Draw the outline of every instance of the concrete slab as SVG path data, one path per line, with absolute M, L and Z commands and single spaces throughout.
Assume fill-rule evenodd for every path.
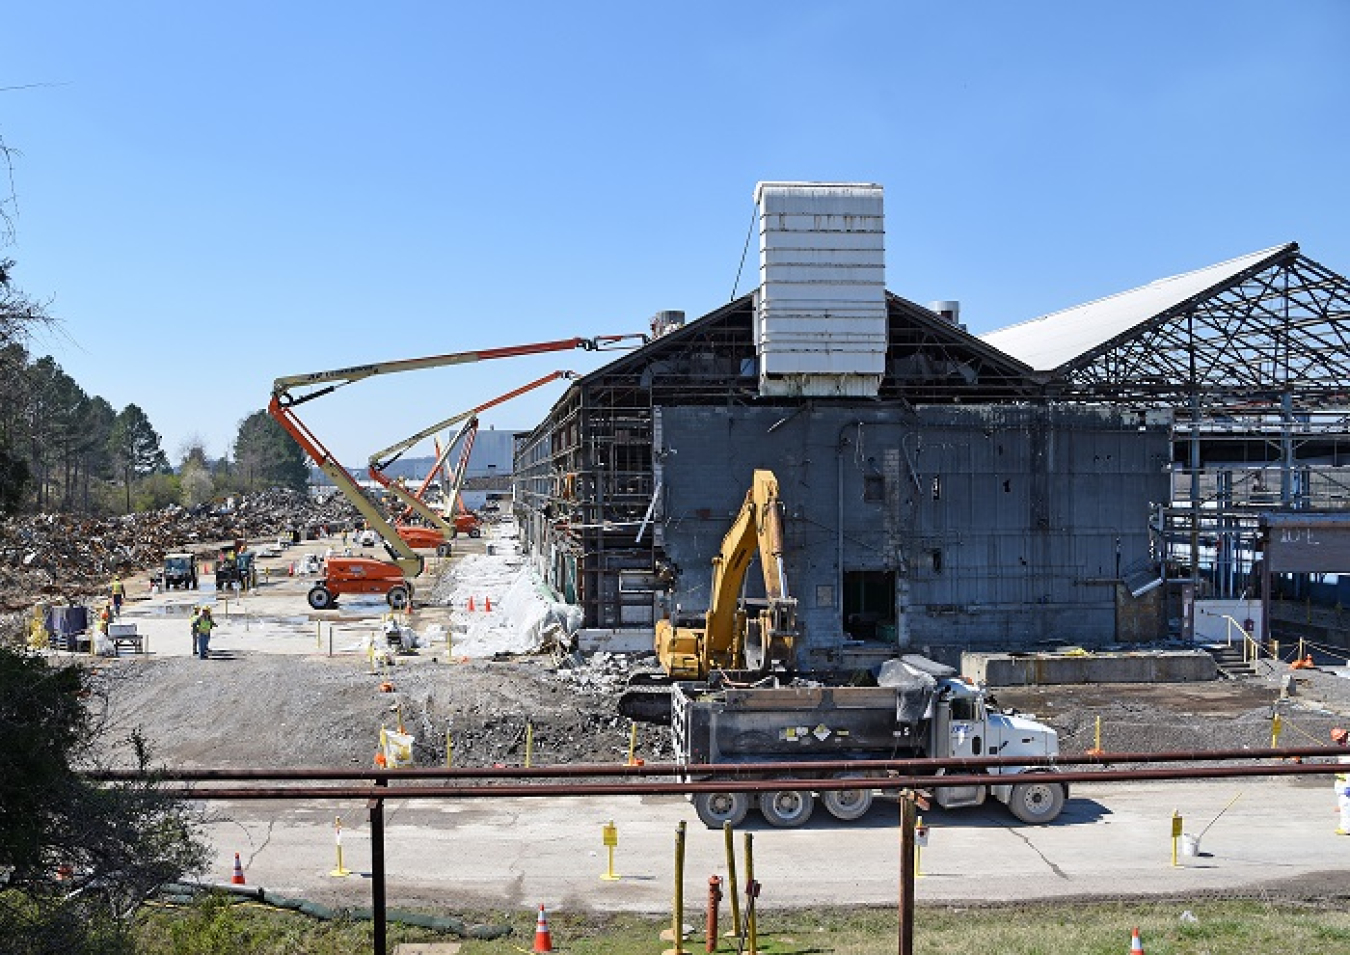
M 961 672 L 964 676 L 992 687 L 1065 684 L 1106 683 L 1195 682 L 1211 681 L 1218 678 L 1217 664 L 1211 655 L 1201 650 L 1180 650 L 1059 654 L 1053 653 L 1032 653 L 1022 654 L 966 652 L 962 654 Z

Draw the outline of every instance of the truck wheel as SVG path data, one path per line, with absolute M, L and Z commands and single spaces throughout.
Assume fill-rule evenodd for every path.
M 1049 824 L 1061 813 L 1065 800 L 1064 787 L 1059 783 L 1047 781 L 1020 784 L 1013 787 L 1008 806 L 1013 815 L 1023 822 L 1032 825 Z
M 830 815 L 842 821 L 852 821 L 860 818 L 869 811 L 873 800 L 873 791 L 869 788 L 863 789 L 837 790 L 821 791 L 820 796 L 821 802 Z M 862 775 L 846 773 L 837 778 L 849 778 Z
M 451 553 L 451 547 L 448 542 L 437 545 L 436 551 L 437 557 L 448 557 Z
M 386 598 L 388 603 L 393 609 L 398 610 L 406 608 L 409 602 L 409 591 L 407 587 L 401 586 L 393 586 L 387 593 Z
M 470 538 L 476 539 L 481 537 L 481 529 L 477 528 L 472 528 L 468 533 Z
M 718 793 L 696 793 L 693 798 L 695 810 L 700 820 L 710 829 L 722 829 L 724 824 L 739 825 L 747 815 L 749 808 L 749 796 L 742 792 L 731 793 L 720 792 Z
M 319 610 L 330 609 L 336 602 L 333 594 L 320 584 L 313 587 L 308 593 L 308 602 L 312 609 Z
M 809 791 L 784 790 L 761 793 L 758 798 L 758 805 L 761 813 L 772 826 L 779 828 L 793 828 L 803 826 L 811 816 L 814 805 L 814 799 Z

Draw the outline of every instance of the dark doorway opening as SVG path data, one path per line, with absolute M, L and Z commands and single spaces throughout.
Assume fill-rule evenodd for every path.
M 843 578 L 843 628 L 853 639 L 894 643 L 897 639 L 896 630 L 896 581 L 894 571 L 845 571 Z

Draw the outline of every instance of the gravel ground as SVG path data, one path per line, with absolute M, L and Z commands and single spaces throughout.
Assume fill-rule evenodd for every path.
M 185 768 L 350 767 L 372 765 L 381 727 L 403 728 L 417 737 L 414 752 L 418 766 L 445 764 L 447 728 L 452 736 L 454 766 L 522 765 L 528 737 L 533 764 L 625 761 L 629 753 L 630 727 L 613 705 L 626 668 L 603 660 L 576 672 L 558 670 L 548 657 L 445 662 L 444 656 L 399 657 L 395 666 L 373 673 L 365 661 L 259 654 L 204 662 L 191 657 L 110 661 L 99 668 L 100 696 L 107 699 L 110 739 L 122 738 L 139 727 L 158 763 Z M 643 759 L 669 758 L 667 734 L 655 727 L 639 727 L 638 749 Z M 127 758 L 124 750 L 112 750 L 115 759 Z
M 403 727 L 414 736 L 417 765 L 445 765 L 447 728 L 451 734 L 454 766 L 522 765 L 528 738 L 533 764 L 622 762 L 628 758 L 630 723 L 616 714 L 616 700 L 631 664 L 624 658 L 599 655 L 574 668 L 559 668 L 550 657 L 445 662 L 444 656 L 425 651 L 378 672 L 353 659 L 258 654 L 203 662 L 190 657 L 107 661 L 98 670 L 114 739 L 139 726 L 159 761 L 180 767 L 346 767 L 371 765 L 381 727 Z M 1269 747 L 1274 713 L 1281 713 L 1283 746 L 1329 745 L 1329 728 L 1350 721 L 1350 681 L 1330 670 L 1297 671 L 1293 694 L 1282 699 L 1281 682 L 1287 671 L 1271 668 L 1263 675 L 1239 680 L 1181 684 L 1106 684 L 1012 688 L 995 691 L 999 704 L 1033 715 L 1058 730 L 1064 754 L 1079 754 L 1095 745 L 1099 717 L 1102 747 L 1114 753 Z M 671 759 L 668 730 L 639 724 L 636 755 L 652 763 Z

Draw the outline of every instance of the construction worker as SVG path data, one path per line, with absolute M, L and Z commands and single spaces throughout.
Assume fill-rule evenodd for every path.
M 125 594 L 125 587 L 119 575 L 115 576 L 110 587 L 111 598 L 114 616 L 120 619 L 120 614 Z
M 200 617 L 201 609 L 201 605 L 194 605 L 191 612 L 190 621 L 190 629 L 192 640 L 192 655 L 198 655 L 198 645 L 199 639 L 198 622 Z
M 210 607 L 204 606 L 197 621 L 197 635 L 198 657 L 203 660 L 209 659 L 209 645 L 211 633 L 216 625 L 212 617 Z
M 1343 764 L 1343 769 L 1334 775 L 1334 789 L 1340 814 L 1338 827 L 1335 831 L 1339 835 L 1350 835 L 1350 772 L 1347 768 L 1350 764 L 1350 751 L 1338 757 L 1338 762 Z M 1350 732 L 1340 726 L 1331 730 L 1331 740 L 1338 746 L 1345 749 L 1350 741 Z

